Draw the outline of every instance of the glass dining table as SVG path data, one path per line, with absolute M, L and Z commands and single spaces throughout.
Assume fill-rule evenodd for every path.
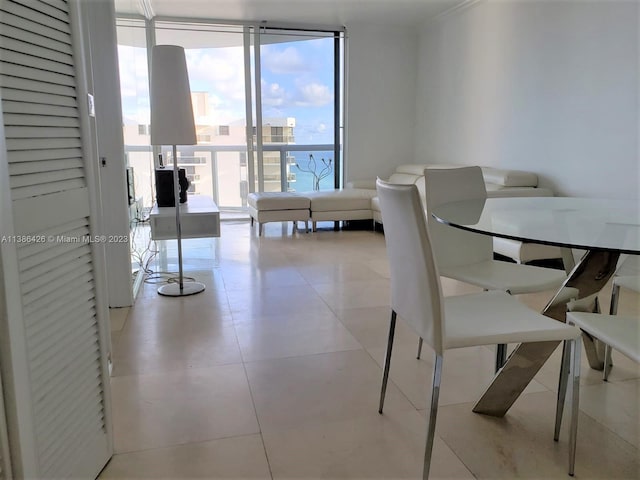
M 460 201 L 443 204 L 433 209 L 432 214 L 439 222 L 478 234 L 562 247 L 567 278 L 543 310 L 543 315 L 565 322 L 567 309 L 585 311 L 600 311 L 597 296 L 615 271 L 620 254 L 640 255 L 640 206 L 638 201 L 563 197 L 517 197 Z M 474 407 L 473 411 L 495 416 L 504 415 L 557 347 L 558 342 L 522 343 L 517 346 Z M 604 366 L 604 349 L 602 343 L 584 334 L 583 342 L 591 368 L 602 370 Z M 582 249 L 576 262 L 572 253 Z

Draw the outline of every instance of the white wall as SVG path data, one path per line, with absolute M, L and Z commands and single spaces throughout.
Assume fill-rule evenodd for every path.
M 638 40 L 639 6 L 635 1 L 571 2 L 487 0 L 424 25 L 420 34 L 416 137 L 416 152 L 429 162 L 487 165 L 536 171 L 541 177 L 541 182 L 563 195 L 622 198 L 638 198 L 639 172 L 638 138 L 639 130 L 639 51 Z
M 345 156 L 345 180 L 373 178 L 377 175 L 387 177 L 397 164 L 414 162 L 414 143 L 415 97 L 417 77 L 418 32 L 406 28 L 376 25 L 348 24 L 347 29 L 348 40 L 347 57 L 347 72 L 346 119 L 348 134 Z
M 80 2 L 85 13 L 89 31 L 92 75 L 96 113 L 97 139 L 99 157 L 105 159 L 105 164 L 99 167 L 101 206 L 101 230 L 107 238 L 123 239 L 128 237 L 130 232 L 125 169 L 125 162 L 121 107 L 114 5 L 112 1 Z M 117 241 L 106 243 L 108 299 L 110 307 L 119 307 L 130 306 L 133 302 L 131 272 L 130 243 Z

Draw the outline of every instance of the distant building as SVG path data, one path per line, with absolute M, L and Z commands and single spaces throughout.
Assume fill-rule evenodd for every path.
M 246 201 L 249 190 L 249 168 L 246 150 L 247 131 L 244 120 L 238 120 L 225 125 L 218 124 L 211 114 L 208 92 L 192 92 L 192 101 L 196 123 L 197 147 L 178 147 L 178 166 L 184 169 L 191 184 L 189 190 L 192 195 L 208 195 L 216 198 L 221 208 L 242 208 L 246 206 Z M 148 152 L 135 152 L 128 148 L 128 164 L 134 168 L 136 179 L 136 194 L 143 197 L 144 204 L 149 207 L 153 202 L 153 173 Z M 295 144 L 294 129 L 297 121 L 293 117 L 264 119 L 262 130 L 262 142 L 264 146 Z M 263 151 L 264 191 L 281 191 L 280 151 Z M 150 145 L 150 126 L 146 123 L 136 123 L 128 119 L 123 127 L 125 146 Z M 295 158 L 285 151 L 285 170 L 287 178 L 287 189 L 293 189 L 292 185 L 295 181 L 295 174 L 289 170 L 295 163 Z M 257 161 L 253 161 L 256 180 L 254 190 L 258 190 L 257 178 L 258 172 Z M 252 141 L 257 144 L 256 130 L 253 126 Z M 164 158 L 165 163 L 172 164 L 172 160 Z

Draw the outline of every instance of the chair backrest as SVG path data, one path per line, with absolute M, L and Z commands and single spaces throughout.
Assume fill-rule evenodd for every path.
M 466 265 L 493 259 L 493 243 L 491 237 L 470 232 L 442 224 L 432 217 L 431 213 L 434 208 L 444 203 L 477 199 L 486 199 L 487 195 L 481 167 L 473 166 L 445 169 L 429 168 L 425 170 L 425 186 L 426 204 L 429 227 L 438 266 L 445 274 L 447 267 Z
M 416 185 L 396 185 L 377 179 L 377 188 L 384 228 L 391 275 L 391 308 L 403 319 L 439 354 L 443 353 L 444 322 L 443 301 L 438 271 L 433 254 L 422 203 Z

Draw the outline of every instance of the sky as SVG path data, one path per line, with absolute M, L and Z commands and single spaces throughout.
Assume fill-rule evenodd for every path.
M 333 143 L 333 37 L 261 45 L 262 76 L 261 81 L 263 119 L 293 117 L 297 120 L 294 132 L 296 144 L 318 144 Z M 209 92 L 209 117 L 206 121 L 214 125 L 236 124 L 245 120 L 245 100 L 243 48 L 238 47 L 186 49 L 191 91 Z M 146 68 L 146 54 L 145 49 L 119 45 L 120 77 L 125 123 L 149 123 L 148 76 Z

